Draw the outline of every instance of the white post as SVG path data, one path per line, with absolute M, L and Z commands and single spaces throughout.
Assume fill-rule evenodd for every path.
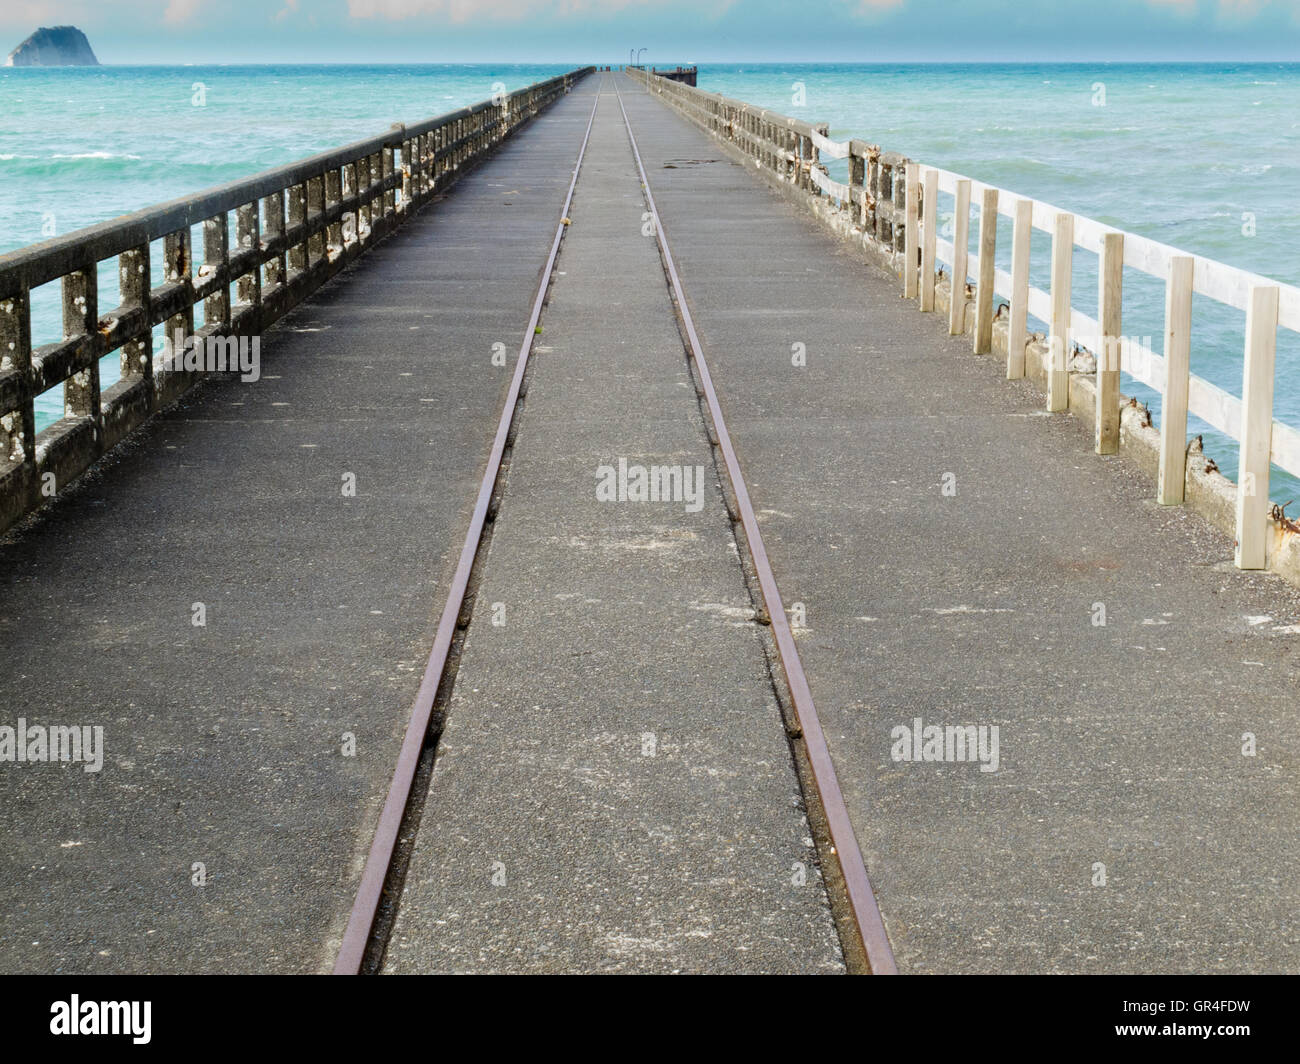
M 1275 356 L 1278 315 L 1279 289 L 1273 286 L 1252 286 L 1247 310 L 1242 409 L 1242 432 L 1236 512 L 1236 566 L 1241 569 L 1262 569 L 1266 566 L 1272 430 Z
M 957 182 L 954 224 L 953 255 L 949 325 L 950 335 L 959 335 L 964 332 L 969 233 L 970 181 L 963 178 Z
M 1165 385 L 1162 397 L 1161 420 L 1161 442 L 1158 472 L 1158 503 L 1163 504 L 1179 504 L 1184 501 L 1190 364 L 1190 342 L 1194 260 L 1193 256 L 1176 256 L 1171 259 L 1166 294 L 1165 350 Z
M 985 188 L 982 195 L 979 237 L 979 258 L 973 338 L 973 351 L 977 354 L 986 354 L 992 350 L 992 333 L 998 211 L 998 191 L 993 188 Z
M 919 165 L 910 162 L 905 165 L 905 238 L 904 261 L 904 297 L 910 299 L 918 298 L 918 265 L 919 233 L 918 229 Z
M 927 312 L 933 312 L 935 304 L 935 277 L 938 171 L 930 167 L 926 172 L 924 180 L 923 214 L 923 237 L 920 291 L 920 310 Z
M 1051 289 L 1051 314 L 1048 359 L 1048 410 L 1054 412 L 1067 410 L 1069 401 L 1069 378 L 1068 367 L 1071 313 L 1071 298 L 1073 243 L 1073 214 L 1059 212 L 1056 218 L 1052 249 Z
M 1120 423 L 1119 390 L 1121 362 L 1123 254 L 1124 239 L 1122 232 L 1104 233 L 1099 263 L 1099 299 L 1098 318 L 1099 328 L 1097 364 L 1095 435 L 1095 451 L 1100 455 L 1118 453 L 1120 440 Z
M 1014 219 L 1012 261 L 1012 292 L 1010 298 L 1010 317 L 1008 335 L 1007 379 L 1023 378 L 1025 374 L 1025 349 L 1027 341 L 1027 323 L 1030 255 L 1032 232 L 1032 200 L 1022 198 L 1017 201 Z

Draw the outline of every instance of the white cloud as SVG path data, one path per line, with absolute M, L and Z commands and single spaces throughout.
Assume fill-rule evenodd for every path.
M 197 14 L 200 4 L 200 0 L 168 0 L 163 17 L 164 22 L 169 25 L 178 25 L 188 22 Z
M 429 15 L 446 15 L 452 22 L 465 23 L 480 17 L 497 20 L 519 20 L 531 15 L 551 15 L 566 17 L 614 14 L 635 6 L 665 6 L 652 0 L 347 0 L 348 14 L 355 19 L 380 19 L 396 20 Z M 679 6 L 704 7 L 719 15 L 732 5 L 733 0 L 703 0 L 705 2 Z
M 6 0 L 0 13 L 0 24 L 24 28 L 25 34 L 32 32 L 39 26 L 48 26 L 67 23 L 75 16 L 84 14 L 81 4 L 71 5 L 53 0 Z M 68 11 L 70 7 L 74 9 L 71 16 Z M 12 45 L 20 43 L 16 39 Z
M 1249 20 L 1266 11 L 1279 8 L 1291 11 L 1300 17 L 1300 0 L 1130 0 L 1134 7 L 1141 6 L 1176 10 L 1179 14 L 1190 16 L 1201 14 L 1216 14 L 1221 18 Z M 870 17 L 901 8 L 912 0 L 850 0 L 854 14 L 861 17 Z M 1055 7 L 1059 11 L 1068 6 L 1087 7 L 1091 0 L 1056 0 Z M 969 9 L 978 7 L 978 1 L 961 5 Z
M 1186 15 L 1193 15 L 1205 10 L 1215 10 L 1220 17 L 1236 16 L 1250 19 L 1269 9 L 1281 8 L 1300 15 L 1300 0 L 1144 0 L 1148 5 L 1156 7 L 1173 8 Z

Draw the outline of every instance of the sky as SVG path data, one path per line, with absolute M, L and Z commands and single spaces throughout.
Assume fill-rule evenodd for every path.
M 1300 61 L 1300 0 L 783 0 L 219 0 L 0 0 L 0 53 L 6 53 L 39 26 L 70 24 L 83 28 L 102 63 L 375 62 L 622 62 L 630 49 L 644 47 L 646 63 L 777 61 L 924 61 L 1271 60 Z

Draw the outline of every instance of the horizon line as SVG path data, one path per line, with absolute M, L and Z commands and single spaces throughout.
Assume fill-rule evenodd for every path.
M 672 60 L 671 64 L 710 66 L 797 64 L 811 66 L 842 66 L 879 67 L 956 65 L 973 66 L 1089 66 L 1098 64 L 1121 65 L 1159 65 L 1174 66 L 1234 63 L 1245 65 L 1300 66 L 1300 59 L 1223 56 L 1210 58 L 1128 57 L 1106 57 L 1026 60 L 1022 59 L 901 59 L 890 61 L 873 60 L 782 58 Z M 296 67 L 382 66 L 387 67 L 470 66 L 506 65 L 529 66 L 568 66 L 574 69 L 590 65 L 608 65 L 620 70 L 630 64 L 605 61 L 597 62 L 568 59 L 500 60 L 494 59 L 440 60 L 325 59 L 313 61 L 265 59 L 219 62 L 99 62 L 95 65 L 0 66 L 4 70 L 92 70 L 111 67 L 126 68 L 143 67 L 164 68 L 273 66 Z M 648 68 L 667 64 L 643 63 Z

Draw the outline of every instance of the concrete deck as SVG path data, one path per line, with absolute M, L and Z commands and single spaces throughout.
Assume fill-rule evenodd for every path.
M 786 602 L 804 602 L 809 622 L 798 644 L 902 972 L 1296 971 L 1300 966 L 1300 803 L 1296 802 L 1300 593 L 1276 577 L 1234 570 L 1231 542 L 1187 510 L 1155 506 L 1153 485 L 1118 458 L 1099 458 L 1074 418 L 1043 413 L 1043 396 L 1027 384 L 1006 382 L 1000 362 L 971 355 L 969 343 L 900 299 L 900 282 L 861 261 L 669 108 L 632 87 L 624 98 L 756 507 L 764 510 L 764 537 Z M 931 725 L 1000 725 L 1001 769 L 985 774 L 974 764 L 896 763 L 890 729 L 918 718 Z M 791 365 L 793 343 L 806 344 L 807 367 Z M 1241 754 L 1246 731 L 1257 736 L 1258 757 Z M 1092 886 L 1095 863 L 1106 865 L 1107 886 Z M 955 474 L 956 496 L 942 493 L 946 472 Z M 1106 606 L 1106 626 L 1093 626 L 1098 601 Z

